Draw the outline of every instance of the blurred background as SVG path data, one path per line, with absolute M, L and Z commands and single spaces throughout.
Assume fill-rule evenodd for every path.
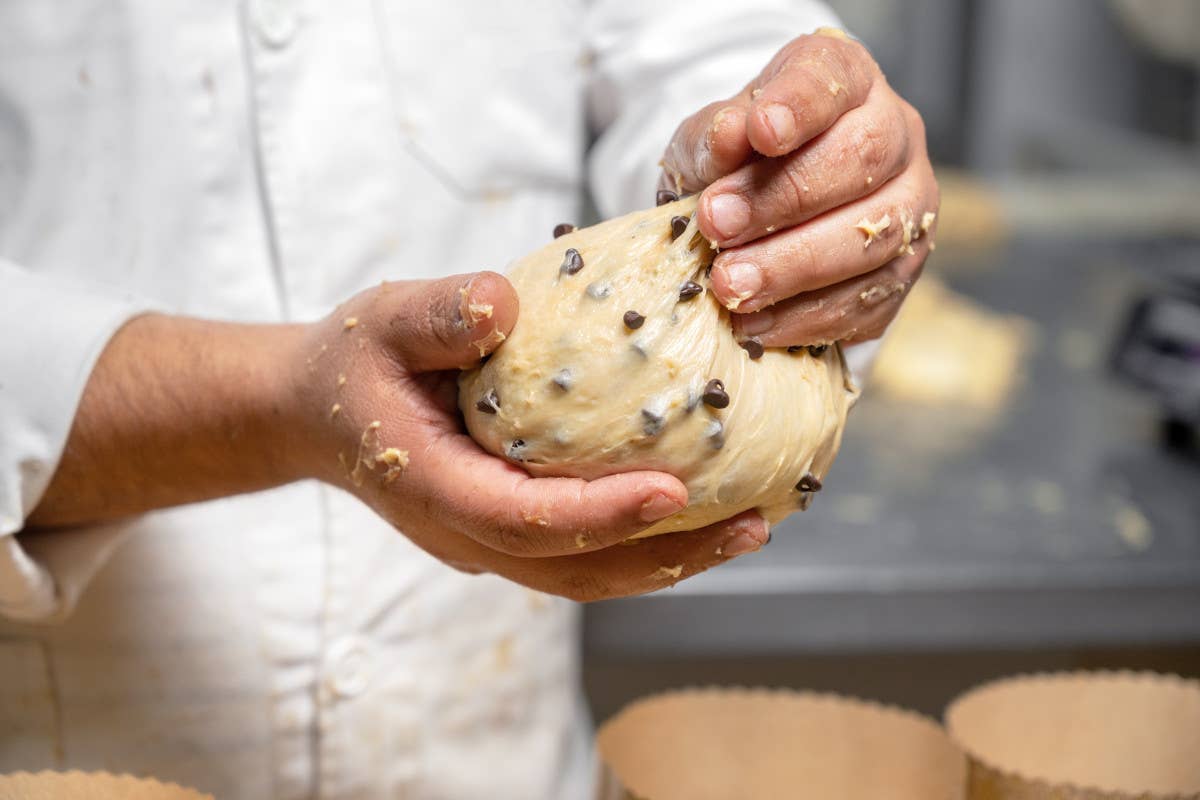
M 667 687 L 708 683 L 787 686 L 835 690 L 940 714 L 947 700 L 970 685 L 1011 672 L 1107 667 L 1200 674 L 1200 284 L 1200 1 L 1169 0 L 834 0 L 847 27 L 870 46 L 891 82 L 923 112 L 943 194 L 936 253 L 883 348 L 865 397 L 852 413 L 844 447 L 812 509 L 779 525 L 765 551 L 652 596 L 592 605 L 587 609 L 585 678 L 594 713 L 602 721 L 632 698 Z

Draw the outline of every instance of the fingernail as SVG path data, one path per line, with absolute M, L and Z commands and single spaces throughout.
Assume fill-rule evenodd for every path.
M 732 310 L 736 310 L 743 302 L 757 294 L 761 290 L 763 282 L 761 270 L 755 264 L 744 262 L 736 262 L 729 264 L 723 264 L 715 267 L 716 276 L 722 279 L 729 299 L 725 301 L 726 306 Z
M 781 147 L 790 147 L 796 135 L 795 115 L 791 109 L 784 105 L 773 102 L 762 109 L 765 120 L 773 135 L 777 144 Z
M 712 223 L 723 239 L 730 239 L 736 237 L 749 225 L 751 213 L 750 208 L 746 201 L 736 194 L 720 194 L 710 200 L 710 213 Z
M 771 310 L 765 309 L 754 313 L 737 317 L 737 327 L 742 334 L 752 336 L 764 333 L 772 329 L 775 325 L 775 315 Z
M 725 543 L 722 548 L 723 555 L 730 558 L 758 551 L 765 544 L 768 533 L 760 531 L 759 536 L 745 530 L 736 534 Z
M 654 522 L 665 518 L 681 510 L 685 506 L 676 500 L 661 493 L 657 493 L 642 503 L 640 511 L 640 519 L 645 522 Z

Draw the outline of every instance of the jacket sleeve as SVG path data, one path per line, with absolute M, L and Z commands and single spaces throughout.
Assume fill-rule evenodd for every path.
M 117 543 L 122 526 L 21 533 L 24 524 L 46 490 L 60 460 L 84 388 L 97 359 L 112 335 L 128 320 L 149 307 L 143 300 L 49 275 L 36 274 L 0 258 L 0 616 L 23 621 L 53 621 L 67 616 L 85 585 Z
M 588 5 L 585 20 L 590 66 L 588 85 L 589 122 L 597 137 L 590 150 L 587 167 L 593 198 L 602 217 L 613 216 L 652 205 L 660 168 L 657 163 L 680 121 L 709 103 L 735 94 L 767 64 L 778 49 L 795 37 L 823 26 L 840 26 L 839 20 L 825 4 L 816 0 L 698 0 L 685 4 L 663 0 L 594 0 Z

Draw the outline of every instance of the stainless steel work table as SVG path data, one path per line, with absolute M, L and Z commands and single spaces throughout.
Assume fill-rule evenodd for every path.
M 1160 445 L 1155 402 L 1120 383 L 1108 372 L 1107 355 L 1132 297 L 1171 270 L 1200 274 L 1200 245 L 1193 243 L 1102 243 L 1044 239 L 1014 243 L 990 264 L 947 271 L 947 283 L 996 311 L 1016 313 L 1037 323 L 1037 342 L 1024 380 L 993 424 L 981 431 L 953 412 L 902 404 L 869 394 L 852 414 L 844 447 L 812 509 L 781 523 L 765 550 L 653 595 L 590 605 L 585 613 L 588 651 L 618 657 L 942 648 L 1126 645 L 1200 642 L 1200 463 Z M 1145 538 L 1137 514 L 1150 524 Z

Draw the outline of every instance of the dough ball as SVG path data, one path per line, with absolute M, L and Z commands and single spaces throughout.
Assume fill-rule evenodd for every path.
M 838 347 L 782 349 L 743 348 L 734 338 L 728 312 L 711 294 L 707 272 L 715 255 L 694 223 L 695 198 L 687 198 L 562 235 L 512 266 L 509 275 L 521 302 L 520 317 L 509 339 L 481 366 L 460 377 L 460 403 L 470 435 L 487 451 L 516 463 L 536 477 L 567 476 L 589 479 L 639 469 L 661 470 L 679 477 L 689 489 L 689 506 L 638 535 L 696 529 L 755 507 L 772 523 L 807 505 L 837 453 L 848 409 L 857 395 Z

